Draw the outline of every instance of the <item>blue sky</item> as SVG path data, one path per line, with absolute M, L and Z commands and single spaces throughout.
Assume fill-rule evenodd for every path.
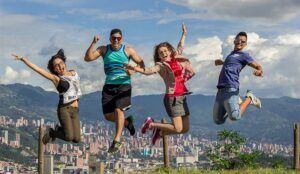
M 101 60 L 88 63 L 83 61 L 84 54 L 94 35 L 98 34 L 101 38 L 98 45 L 104 45 L 108 43 L 108 36 L 111 28 L 119 28 L 123 30 L 124 43 L 134 48 L 144 60 L 147 66 L 152 66 L 153 46 L 161 42 L 167 41 L 176 46 L 180 36 L 182 22 L 186 23 L 188 31 L 184 55 L 190 59 L 196 71 L 196 76 L 187 84 L 191 91 L 207 95 L 214 95 L 216 91 L 216 85 L 220 68 L 213 65 L 213 59 L 226 56 L 233 48 L 232 41 L 235 34 L 240 31 L 245 31 L 249 34 L 247 51 L 263 66 L 265 74 L 263 78 L 253 77 L 251 68 L 245 68 L 241 74 L 241 96 L 247 89 L 251 89 L 261 97 L 276 97 L 287 96 L 300 98 L 299 85 L 300 63 L 299 59 L 300 51 L 300 0 L 266 0 L 262 1 L 256 0 L 246 0 L 238 2 L 234 0 L 217 0 L 213 1 L 205 0 L 132 0 L 128 1 L 120 0 L 107 1 L 101 0 L 75 0 L 69 1 L 47 0 L 0 0 L 0 84 L 21 83 L 30 84 L 34 86 L 40 86 L 47 90 L 54 90 L 53 85 L 49 82 L 33 72 L 20 62 L 13 60 L 9 53 L 14 52 L 25 56 L 38 65 L 45 68 L 48 60 L 60 48 L 64 48 L 69 69 L 74 69 L 78 71 L 81 77 L 82 90 L 86 93 L 101 90 L 104 82 L 103 64 Z M 164 92 L 164 84 L 158 75 L 144 76 L 137 74 L 132 77 L 134 95 L 160 94 Z

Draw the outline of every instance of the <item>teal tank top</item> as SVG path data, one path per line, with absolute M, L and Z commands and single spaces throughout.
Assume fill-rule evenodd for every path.
M 124 64 L 122 63 L 129 63 L 129 59 L 127 55 L 125 53 L 125 45 L 121 45 L 120 49 L 118 50 L 112 50 L 110 43 L 108 46 L 107 44 L 107 50 L 104 56 L 103 55 L 104 65 L 104 71 L 106 75 L 105 85 L 106 84 L 130 84 L 131 82 L 130 77 L 126 72 L 124 68 Z

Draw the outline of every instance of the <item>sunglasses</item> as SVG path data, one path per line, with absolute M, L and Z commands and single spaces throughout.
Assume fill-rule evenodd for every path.
M 246 43 L 248 42 L 243 40 L 237 39 L 235 39 L 235 43 L 247 44 Z
M 117 40 L 116 39 L 119 41 L 123 38 L 121 37 L 111 36 L 112 41 L 113 40 Z

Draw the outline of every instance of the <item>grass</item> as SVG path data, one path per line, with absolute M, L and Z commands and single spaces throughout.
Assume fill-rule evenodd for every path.
M 167 170 L 169 169 L 157 169 L 156 171 L 142 172 L 142 174 L 300 174 L 300 173 L 299 169 L 298 171 L 290 169 L 286 169 L 282 168 L 283 169 L 253 169 L 235 170 L 222 170 L 218 171 L 214 170 L 187 170 L 183 169 L 177 170 L 173 169 Z

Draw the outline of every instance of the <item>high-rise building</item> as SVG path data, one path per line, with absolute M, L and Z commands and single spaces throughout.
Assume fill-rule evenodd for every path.
M 75 165 L 76 167 L 80 167 L 84 166 L 84 162 L 83 158 L 77 156 L 75 159 Z
M 6 117 L 4 116 L 0 116 L 0 125 L 6 125 Z
M 4 143 L 7 144 L 8 144 L 8 130 L 3 130 L 1 131 L 2 133 L 3 138 L 4 136 Z
M 41 118 L 41 122 L 40 120 L 41 125 L 44 125 L 44 118 Z
M 44 174 L 53 174 L 53 170 L 54 166 L 53 161 L 53 156 L 51 155 L 45 155 L 44 158 Z
M 20 142 L 20 133 L 16 133 L 16 139 L 17 147 L 20 147 L 21 143 Z

